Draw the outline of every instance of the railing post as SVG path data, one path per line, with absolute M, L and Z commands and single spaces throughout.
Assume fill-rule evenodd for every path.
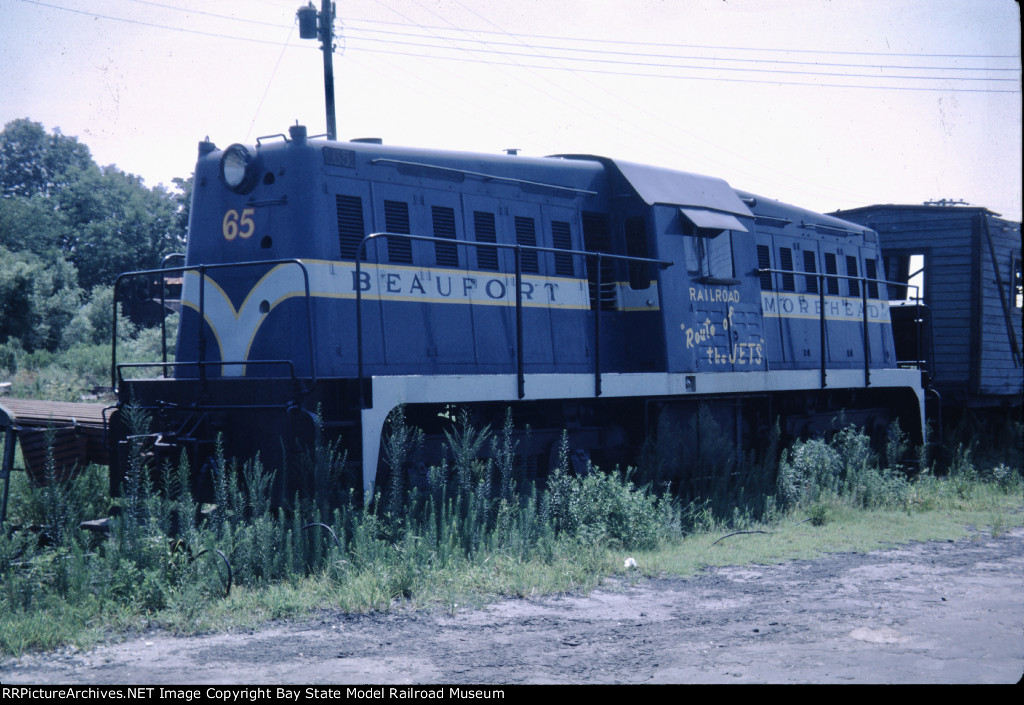
M 867 294 L 868 282 L 866 278 L 862 278 L 861 283 L 861 289 L 863 314 L 864 352 L 864 367 L 865 387 L 870 386 L 870 352 L 869 329 L 868 300 Z
M 307 347 L 309 354 L 310 369 L 309 373 L 313 384 L 315 384 L 318 377 L 316 359 L 314 321 L 312 310 L 312 306 L 311 285 L 309 279 L 309 273 L 301 259 L 294 262 L 299 266 L 303 275 L 304 283 L 304 296 L 307 319 L 306 323 L 307 337 Z
M 600 396 L 602 392 L 600 345 L 601 335 L 602 293 L 602 256 L 600 252 L 596 252 L 596 257 L 597 261 L 596 266 L 597 275 L 596 280 L 595 301 L 596 305 L 595 310 L 595 396 Z
M 166 281 L 165 275 L 161 275 L 160 284 L 161 320 L 161 342 L 162 356 L 161 361 L 163 364 L 161 368 L 161 378 L 166 378 L 167 347 L 166 334 L 166 297 L 165 295 Z
M 117 390 L 116 376 L 117 330 L 117 293 L 122 277 L 120 274 L 115 281 L 113 289 L 112 335 L 111 354 L 111 388 Z
M 166 311 L 166 274 L 162 273 L 160 285 L 161 287 L 161 339 L 162 357 L 161 378 L 167 378 L 167 368 Z M 172 253 L 165 256 L 161 262 L 161 269 L 167 269 L 167 263 L 173 258 L 179 257 L 184 258 L 184 255 L 180 253 Z
M 16 438 L 14 427 L 14 422 L 12 419 L 11 422 L 4 430 L 4 449 L 2 461 L 2 477 L 4 484 L 2 499 L 0 502 L 0 522 L 6 521 L 6 512 L 8 501 L 10 479 L 10 475 L 13 465 Z
M 517 390 L 519 400 L 525 397 L 525 380 L 523 318 L 522 289 L 522 267 L 521 254 L 522 246 L 517 244 L 514 251 L 515 257 L 516 314 L 516 337 L 517 359 Z
M 357 378 L 360 410 L 366 408 L 363 379 L 364 372 L 363 364 L 362 305 L 361 266 L 361 256 L 370 235 L 362 239 L 355 255 L 355 280 L 353 285 L 356 289 L 356 333 L 357 355 Z
M 819 274 L 819 298 L 820 314 L 819 318 L 820 338 L 820 384 L 821 388 L 826 388 L 826 323 L 825 314 L 826 310 L 825 289 L 826 283 L 824 274 Z
M 205 265 L 199 265 L 198 272 L 200 278 L 199 285 L 199 305 L 198 328 L 198 358 L 201 363 L 205 362 L 206 358 L 205 312 Z M 201 385 L 204 385 L 206 381 L 206 370 L 205 365 L 199 364 L 199 376 Z
M 923 321 L 922 306 L 920 298 L 916 298 L 915 303 L 915 326 L 914 324 L 917 366 L 919 369 L 922 367 L 923 355 L 921 332 Z

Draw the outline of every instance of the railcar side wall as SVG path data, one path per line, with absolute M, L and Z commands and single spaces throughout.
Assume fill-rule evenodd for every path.
M 935 351 L 935 376 L 933 383 L 949 403 L 962 405 L 1019 404 L 1024 385 L 1021 364 L 1022 326 L 1021 309 L 1014 277 L 1020 266 L 1021 239 L 1020 224 L 1001 219 L 982 208 L 955 206 L 907 206 L 881 205 L 837 213 L 842 217 L 874 228 L 879 232 L 888 280 L 906 281 L 913 268 L 924 267 L 923 300 L 932 310 Z

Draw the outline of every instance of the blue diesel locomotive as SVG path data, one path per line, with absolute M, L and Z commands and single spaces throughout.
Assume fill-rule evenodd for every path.
M 651 427 L 666 414 L 681 424 L 704 404 L 740 445 L 762 438 L 777 420 L 790 437 L 817 432 L 842 409 L 848 419 L 877 430 L 898 416 L 904 429 L 920 439 L 924 398 L 920 371 L 897 366 L 877 235 L 869 228 L 735 190 L 721 179 L 582 154 L 535 158 L 511 154 L 485 155 L 388 146 L 378 140 L 332 141 L 308 137 L 298 124 L 285 135 L 257 139 L 256 146 L 200 144 L 184 264 L 120 277 L 180 278 L 182 309 L 174 359 L 146 365 L 112 364 L 120 409 L 112 417 L 111 487 L 116 491 L 125 471 L 129 435 L 145 435 L 152 453 L 174 459 L 187 452 L 201 494 L 218 441 L 228 457 L 262 457 L 277 473 L 282 502 L 303 485 L 287 468 L 289 449 L 321 432 L 339 439 L 371 497 L 381 462 L 382 435 L 390 412 L 401 405 L 409 420 L 437 439 L 455 406 L 467 409 L 477 421 L 499 424 L 509 407 L 518 425 L 530 427 L 519 448 L 533 472 L 542 473 L 564 428 L 574 452 L 602 467 L 629 462 Z M 148 411 L 151 427 L 145 434 L 125 422 L 129 403 Z

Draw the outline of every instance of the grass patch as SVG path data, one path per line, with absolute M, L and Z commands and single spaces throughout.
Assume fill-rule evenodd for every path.
M 73 643 L 81 647 L 128 632 L 159 628 L 182 634 L 253 628 L 272 620 L 301 618 L 326 609 L 353 613 L 426 608 L 453 612 L 506 596 L 525 597 L 593 589 L 608 575 L 627 572 L 623 561 L 632 556 L 639 570 L 628 575 L 691 575 L 707 567 L 813 558 L 834 551 L 868 551 L 913 541 L 962 538 L 972 532 L 999 535 L 1024 523 L 1024 483 L 1020 468 L 1005 462 L 979 466 L 972 447 L 953 448 L 948 468 L 939 476 L 930 467 L 913 478 L 890 466 L 902 453 L 898 432 L 881 458 L 856 428 L 841 428 L 829 440 L 811 440 L 784 450 L 777 469 L 757 460 L 759 493 L 723 484 L 714 500 L 691 495 L 688 504 L 635 483 L 635 473 L 592 469 L 570 475 L 565 445 L 558 466 L 542 487 L 522 482 L 510 418 L 501 430 L 474 429 L 460 416 L 449 435 L 448 462 L 429 469 L 422 484 L 410 487 L 404 466 L 421 441 L 399 413 L 391 419 L 388 458 L 393 475 L 368 509 L 345 491 L 294 501 L 275 510 L 268 499 L 273 473 L 257 461 L 241 464 L 218 455 L 215 468 L 217 505 L 198 523 L 198 506 L 188 491 L 189 466 L 150 468 L 137 455 L 109 538 L 101 541 L 74 528 L 110 500 L 102 492 L 102 468 L 92 468 L 64 490 L 28 487 L 21 478 L 12 489 L 11 521 L 41 527 L 36 531 L 0 531 L 0 653 L 15 654 Z M 319 485 L 335 487 L 344 467 L 344 452 L 337 447 L 317 448 L 302 461 Z M 660 473 L 673 472 L 664 449 L 652 448 Z M 228 563 L 233 571 L 230 593 L 226 595 Z
M 653 551 L 634 553 L 639 569 L 647 576 L 665 574 L 691 576 L 707 567 L 761 563 L 777 563 L 790 560 L 811 559 L 834 552 L 864 552 L 894 547 L 912 542 L 936 540 L 956 540 L 981 533 L 999 535 L 1015 527 L 1024 526 L 1024 498 L 1008 494 L 992 486 L 979 486 L 974 497 L 968 501 L 958 501 L 942 507 L 933 504 L 929 509 L 860 509 L 839 503 L 828 505 L 830 520 L 824 525 L 814 526 L 807 512 L 795 512 L 772 524 L 758 524 L 751 527 L 768 532 L 764 534 L 744 533 L 722 539 L 729 532 L 726 526 L 715 532 L 702 532 L 689 535 Z M 939 491 L 948 489 L 939 484 Z

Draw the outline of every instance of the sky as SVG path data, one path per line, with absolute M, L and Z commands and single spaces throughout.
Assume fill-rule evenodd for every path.
M 338 0 L 334 62 L 338 138 L 379 137 L 389 144 L 494 153 L 511 148 L 530 156 L 566 153 L 594 154 L 721 177 L 737 188 L 823 212 L 880 203 L 908 203 L 948 199 L 980 205 L 1019 222 L 1022 208 L 1021 27 L 1019 5 L 1011 0 L 399 0 Z M 85 142 L 97 162 L 140 175 L 149 187 L 192 174 L 198 142 L 207 137 L 221 147 L 283 132 L 298 121 L 313 135 L 326 132 L 322 58 L 317 41 L 300 39 L 295 16 L 301 0 L 0 0 L 0 125 L 25 117 Z

